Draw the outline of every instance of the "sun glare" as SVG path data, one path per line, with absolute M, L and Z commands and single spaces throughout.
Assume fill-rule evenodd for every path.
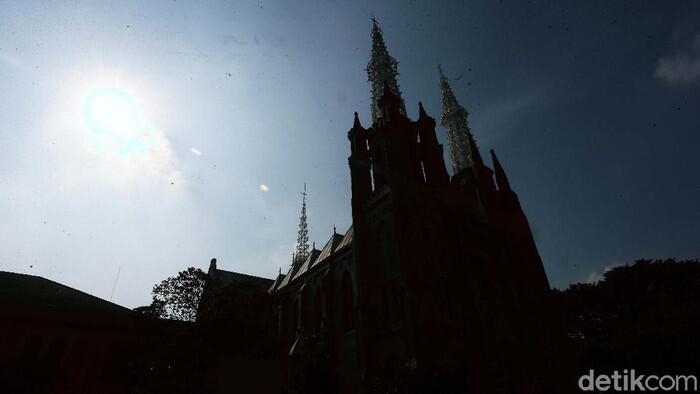
M 83 117 L 89 129 L 93 134 L 93 148 L 99 153 L 106 154 L 110 153 L 122 155 L 135 154 L 143 154 L 149 142 L 149 129 L 148 124 L 141 114 L 134 96 L 128 91 L 115 86 L 100 86 L 92 88 L 83 100 Z
M 109 132 L 121 135 L 127 136 L 136 132 L 139 121 L 139 116 L 134 98 L 129 92 L 113 87 L 101 87 L 92 90 L 86 98 L 85 104 L 86 115 L 88 123 L 93 131 L 98 132 Z

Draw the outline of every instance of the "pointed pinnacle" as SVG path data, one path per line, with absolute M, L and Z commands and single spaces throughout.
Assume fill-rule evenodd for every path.
M 354 112 L 354 121 L 353 128 L 362 128 L 362 126 L 359 119 L 358 114 L 357 112 Z
M 371 19 L 373 24 L 372 29 L 372 33 L 371 31 L 372 38 L 377 39 L 382 46 L 384 46 L 384 42 L 381 27 L 380 29 L 379 24 L 375 17 L 373 16 Z
M 484 165 L 478 148 L 471 132 L 468 132 L 467 135 L 468 135 L 469 147 L 471 151 L 471 155 L 472 163 L 475 169 L 483 167 Z
M 496 156 L 495 152 L 492 148 L 490 151 L 494 168 L 494 171 L 499 191 L 511 191 L 510 185 L 504 170 Z
M 419 119 L 423 118 L 428 117 L 428 116 L 425 111 L 423 106 L 422 102 L 419 101 Z

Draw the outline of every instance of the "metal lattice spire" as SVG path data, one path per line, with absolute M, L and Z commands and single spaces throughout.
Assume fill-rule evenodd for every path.
M 440 65 L 438 65 L 439 78 L 442 100 L 442 111 L 440 119 L 442 126 L 446 129 L 449 149 L 449 154 L 453 168 L 453 173 L 456 173 L 472 164 L 470 144 L 471 133 L 468 122 L 468 112 L 458 102 Z
M 306 260 L 310 253 L 309 250 L 308 225 L 307 221 L 306 204 L 306 199 L 307 195 L 306 190 L 306 182 L 304 185 L 304 190 L 302 194 L 302 205 L 300 218 L 298 235 L 296 248 L 296 252 L 294 256 L 294 263 L 300 263 Z
M 372 124 L 380 117 L 381 112 L 378 106 L 378 101 L 384 93 L 385 81 L 388 86 L 397 96 L 402 97 L 398 83 L 398 73 L 397 68 L 398 62 L 389 54 L 385 44 L 381 30 L 376 19 L 372 16 L 372 21 L 373 25 L 371 34 L 372 40 L 371 56 L 367 68 L 368 80 L 371 86 L 371 106 Z M 405 105 L 402 98 L 401 103 L 400 110 L 403 115 L 406 115 Z

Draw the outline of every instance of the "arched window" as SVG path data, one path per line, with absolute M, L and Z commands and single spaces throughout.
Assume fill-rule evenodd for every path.
M 345 272 L 343 275 L 341 289 L 342 293 L 343 311 L 343 327 L 345 332 L 346 332 L 354 328 L 354 294 L 353 289 L 352 280 L 349 273 Z

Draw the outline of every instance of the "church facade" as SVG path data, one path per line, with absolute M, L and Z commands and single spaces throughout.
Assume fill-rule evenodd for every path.
M 354 124 L 348 133 L 350 156 L 352 226 L 343 233 L 334 232 L 320 250 L 308 245 L 304 199 L 297 250 L 287 273 L 280 273 L 267 290 L 272 311 L 269 323 L 288 388 L 302 392 L 429 392 L 538 393 L 559 392 L 559 354 L 557 325 L 549 301 L 549 284 L 526 217 L 495 153 L 491 150 L 491 167 L 486 165 L 469 128 L 467 111 L 458 103 L 441 68 L 438 73 L 443 103 L 441 122 L 446 129 L 453 175 L 449 176 L 435 129 L 437 123 L 418 102 L 419 116 L 414 120 L 408 118 L 398 82 L 397 62 L 389 55 L 378 24 L 373 20 L 371 60 L 367 68 L 371 89 L 372 124 L 364 128 L 355 112 Z

